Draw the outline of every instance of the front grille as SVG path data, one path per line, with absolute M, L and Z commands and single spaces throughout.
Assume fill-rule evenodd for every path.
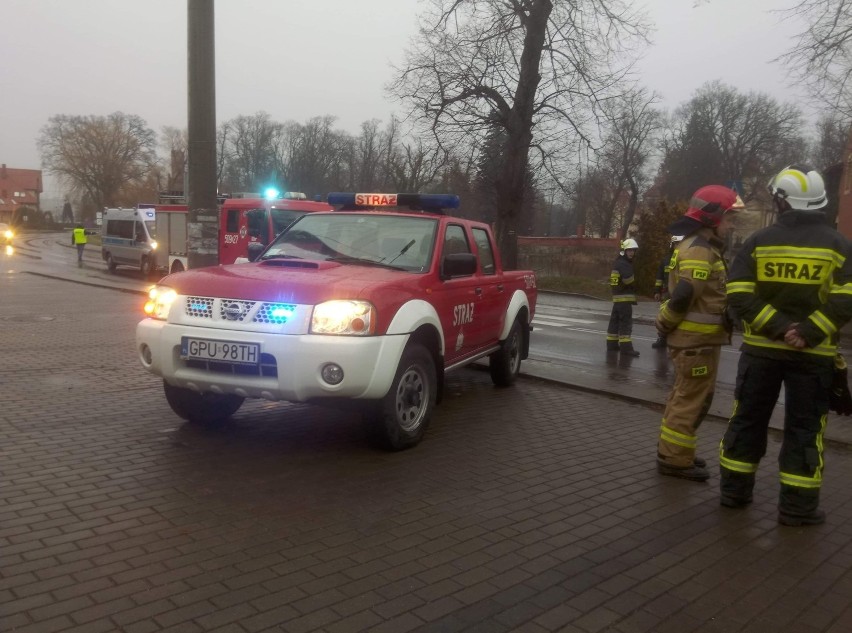
M 188 316 L 200 318 L 213 318 L 213 309 L 214 299 L 203 297 L 187 297 L 186 302 L 186 313 Z
M 211 361 L 191 360 L 180 360 L 186 368 L 203 370 L 213 373 L 248 376 L 272 377 L 277 378 L 278 374 L 277 369 L 277 363 L 275 357 L 262 352 L 259 365 L 243 365 Z
M 187 317 L 198 319 L 209 319 L 215 321 L 237 323 L 252 323 L 260 325 L 285 325 L 296 313 L 298 308 L 297 304 L 273 303 L 267 303 L 238 299 L 222 299 L 206 297 L 186 297 L 185 312 Z
M 285 324 L 295 311 L 296 306 L 292 304 L 263 303 L 258 310 L 253 319 L 255 323 L 274 324 Z
M 220 319 L 240 322 L 244 321 L 255 304 L 253 301 L 233 300 L 219 300 L 219 315 Z

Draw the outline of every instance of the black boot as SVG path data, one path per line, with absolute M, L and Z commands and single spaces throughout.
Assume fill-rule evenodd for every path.
M 657 340 L 652 344 L 652 348 L 657 349 L 666 349 L 667 345 L 666 337 L 662 336 L 658 336 Z
M 817 509 L 805 514 L 790 514 L 780 511 L 778 517 L 778 522 L 783 525 L 796 527 L 810 525 L 818 525 L 825 522 L 826 515 L 824 511 Z
M 622 355 L 629 356 L 637 357 L 641 354 L 633 348 L 632 342 L 624 342 L 619 344 L 619 350 Z
M 701 482 L 707 481 L 710 475 L 706 468 L 695 465 L 684 467 L 677 467 L 658 460 L 657 465 L 658 472 L 663 475 L 694 481 Z

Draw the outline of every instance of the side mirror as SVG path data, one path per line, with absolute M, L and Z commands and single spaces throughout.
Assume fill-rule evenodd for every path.
M 474 274 L 477 269 L 477 259 L 475 255 L 471 253 L 455 253 L 444 256 L 441 263 L 441 278 L 446 279 L 462 276 L 469 276 Z
M 257 259 L 266 248 L 262 243 L 258 242 L 250 242 L 247 247 L 247 257 L 250 262 L 256 261 Z

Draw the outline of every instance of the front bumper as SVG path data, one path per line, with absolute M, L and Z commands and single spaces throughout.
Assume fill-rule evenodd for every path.
M 383 397 L 390 387 L 401 356 L 409 337 L 405 335 L 362 337 L 303 334 L 274 334 L 177 325 L 150 318 L 138 323 L 136 333 L 136 348 L 144 368 L 166 380 L 171 385 L 203 392 L 236 394 L 242 397 L 299 402 L 329 398 L 375 399 Z M 181 338 L 185 336 L 222 341 L 260 344 L 262 357 L 261 370 L 255 374 L 246 373 L 243 369 L 219 363 L 188 362 L 180 357 Z M 343 371 L 344 379 L 333 386 L 322 379 L 321 370 L 328 363 L 336 363 Z

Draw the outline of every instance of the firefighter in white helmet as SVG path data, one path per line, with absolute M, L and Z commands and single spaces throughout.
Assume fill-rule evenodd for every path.
M 775 224 L 757 231 L 746 240 L 731 265 L 727 290 L 730 309 L 743 324 L 743 341 L 736 382 L 734 411 L 720 446 L 721 505 L 738 509 L 751 503 L 756 473 L 767 448 L 767 428 L 783 383 L 785 390 L 784 440 L 779 451 L 780 490 L 778 522 L 794 526 L 820 524 L 826 515 L 818 506 L 823 473 L 823 434 L 829 408 L 848 414 L 848 386 L 842 373 L 840 389 L 847 391 L 845 406 L 831 396 L 839 331 L 852 317 L 852 252 L 849 241 L 827 224 L 824 211 L 827 201 L 822 175 L 807 166 L 791 165 L 772 177 L 768 187 L 777 216 Z
M 607 331 L 607 352 L 620 352 L 626 356 L 639 356 L 639 352 L 634 349 L 632 343 L 632 306 L 636 304 L 635 279 L 633 261 L 639 245 L 634 238 L 626 238 L 620 244 L 620 252 L 613 265 L 610 277 L 613 305 L 610 320 Z
M 659 302 L 667 301 L 669 297 L 668 280 L 669 274 L 677 258 L 676 251 L 678 243 L 683 240 L 684 235 L 673 235 L 670 240 L 669 250 L 660 262 L 657 273 L 655 282 L 654 299 Z M 665 349 L 667 344 L 666 341 L 666 335 L 662 333 L 658 333 L 658 337 L 651 347 L 655 349 Z

